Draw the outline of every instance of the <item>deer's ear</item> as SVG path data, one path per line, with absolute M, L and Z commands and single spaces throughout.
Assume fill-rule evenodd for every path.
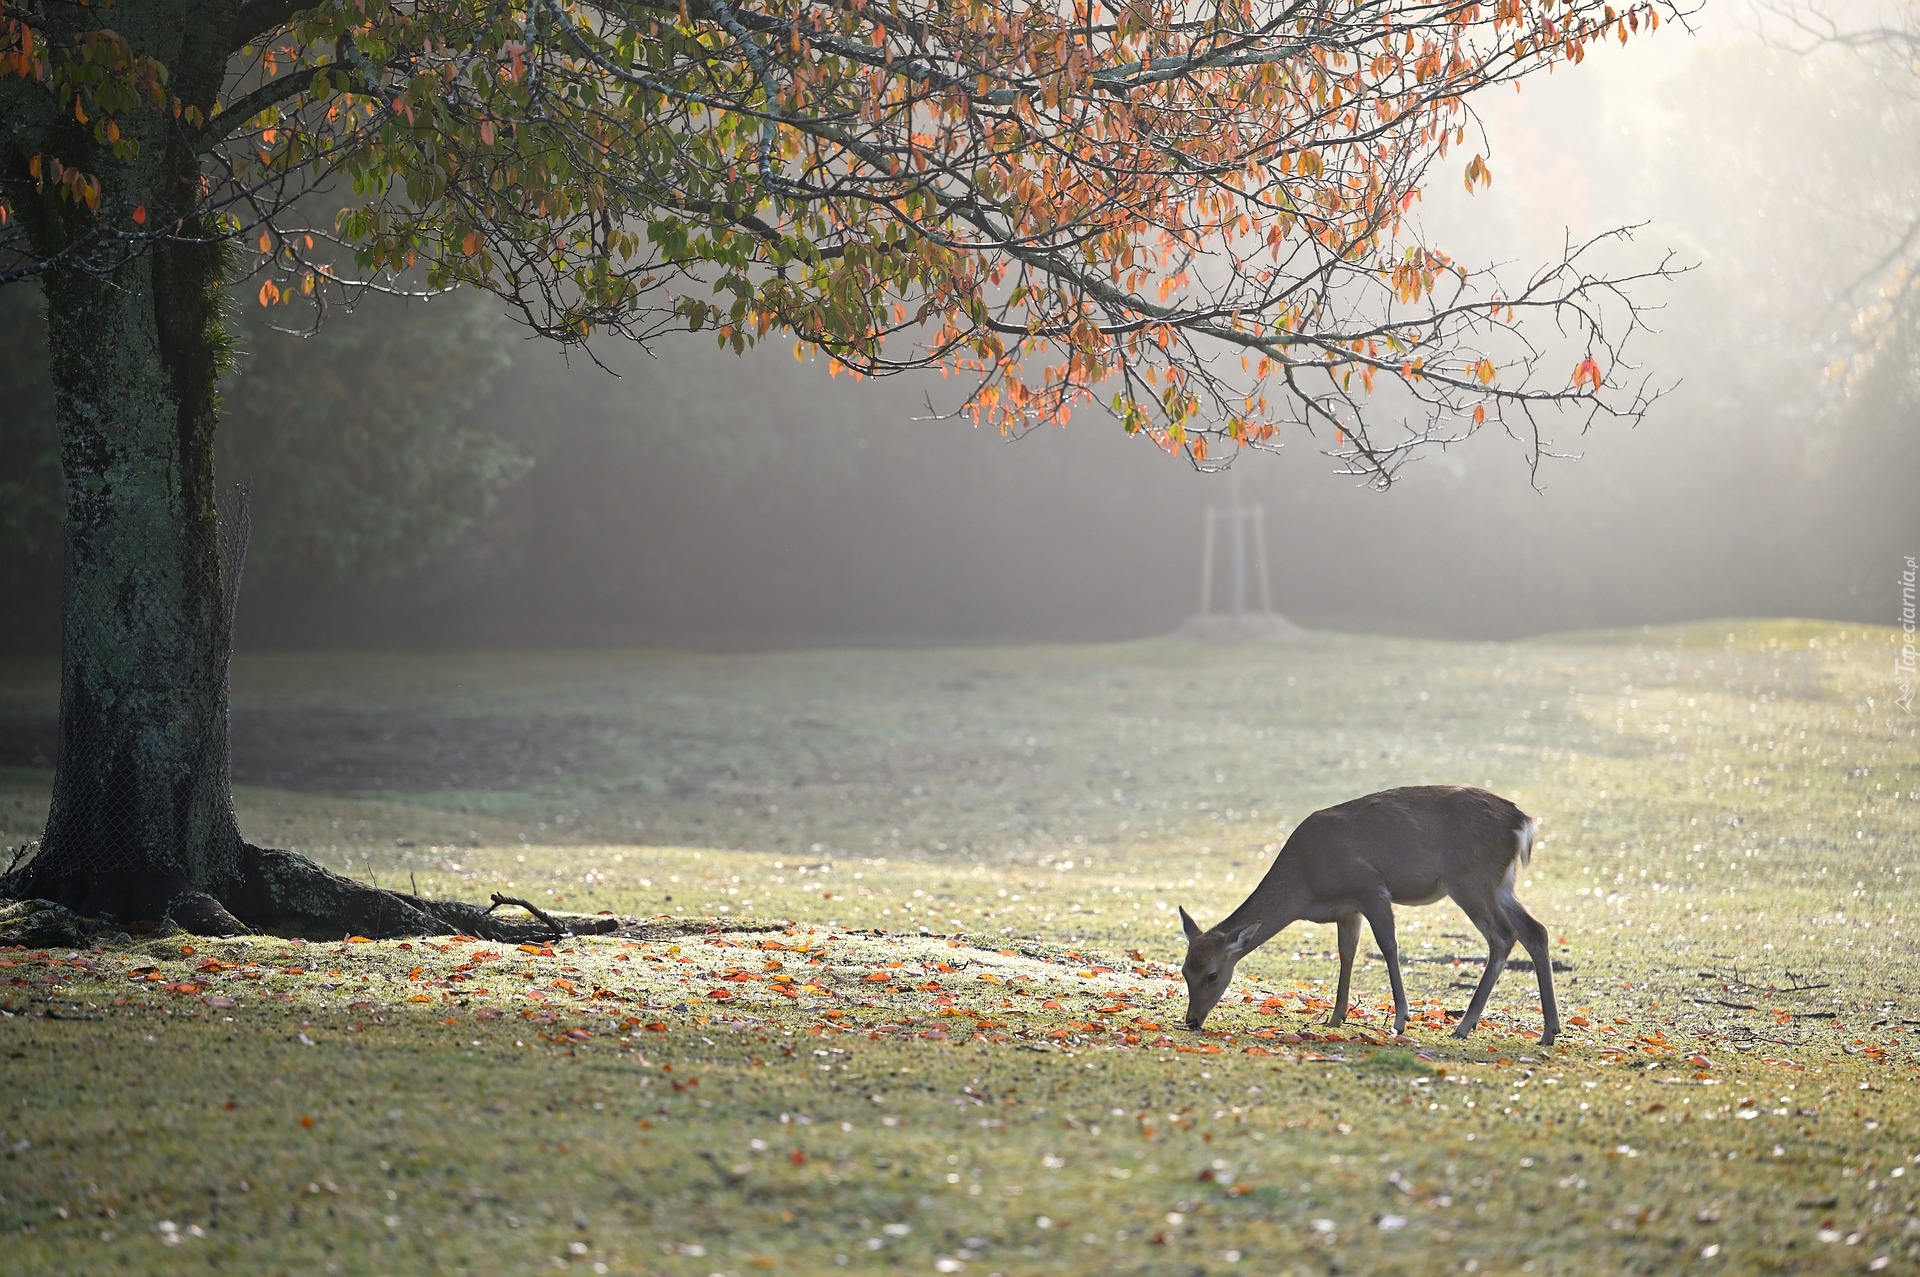
M 1256 945 L 1259 929 L 1259 924 L 1250 924 L 1241 930 L 1232 941 L 1231 947 L 1236 957 L 1250 951 Z
M 1196 923 L 1183 907 L 1177 907 L 1185 937 L 1191 942 L 1200 936 L 1201 930 Z

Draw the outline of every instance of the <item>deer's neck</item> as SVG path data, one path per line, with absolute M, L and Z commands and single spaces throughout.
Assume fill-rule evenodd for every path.
M 1232 933 L 1252 924 L 1260 927 L 1255 944 L 1262 943 L 1305 915 L 1305 902 L 1302 890 L 1293 875 L 1287 872 L 1281 863 L 1277 863 L 1239 906 L 1214 928 L 1220 932 Z

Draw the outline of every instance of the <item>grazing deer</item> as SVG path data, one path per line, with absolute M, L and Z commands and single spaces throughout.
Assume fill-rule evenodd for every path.
M 1528 951 L 1537 973 L 1544 1017 L 1541 1045 L 1551 1045 L 1560 1030 L 1546 928 L 1524 910 L 1514 894 L 1516 868 L 1529 862 L 1536 824 L 1511 801 L 1479 788 L 1420 786 L 1386 790 L 1313 813 L 1295 829 L 1263 879 L 1241 905 L 1212 929 L 1203 932 L 1183 908 L 1178 911 L 1189 945 L 1183 966 L 1189 993 L 1187 1027 L 1198 1030 L 1225 991 L 1239 960 L 1296 920 L 1336 924 L 1341 966 L 1331 1025 L 1344 1022 L 1362 918 L 1368 922 L 1386 963 L 1395 1000 L 1395 1035 L 1403 1033 L 1409 1016 L 1394 931 L 1392 904 L 1423 905 L 1451 896 L 1490 944 L 1487 967 L 1453 1035 L 1464 1038 L 1475 1027 L 1516 940 Z

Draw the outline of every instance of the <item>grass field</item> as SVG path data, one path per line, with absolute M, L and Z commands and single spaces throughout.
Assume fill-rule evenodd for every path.
M 248 835 L 386 884 L 481 900 L 496 889 L 568 910 L 633 916 L 633 933 L 525 951 L 464 941 L 135 940 L 91 952 L 0 951 L 0 1229 L 8 1273 L 252 1272 L 979 1273 L 1913 1271 L 1920 1258 L 1919 1040 L 1920 742 L 1894 697 L 1892 630 L 1745 622 L 1476 645 L 1319 635 L 1289 646 L 1141 645 L 752 655 L 580 653 L 242 658 L 235 673 L 237 798 Z M 1360 1018 L 1328 1031 L 1333 929 L 1297 926 L 1248 959 L 1204 1037 L 1180 1031 L 1178 903 L 1210 923 L 1246 894 L 1295 822 L 1315 808 L 1392 784 L 1480 783 L 1515 798 L 1543 830 L 1520 894 L 1554 935 L 1569 1031 L 1543 1051 L 1533 976 L 1510 970 L 1484 1027 L 1462 1044 L 1447 1035 L 1485 951 L 1452 904 L 1399 911 L 1415 1024 L 1394 1044 L 1381 962 L 1359 967 Z M 31 764 L 48 739 L 52 671 L 0 665 L 7 761 Z M 0 843 L 35 837 L 49 774 L 25 764 L 0 772 Z

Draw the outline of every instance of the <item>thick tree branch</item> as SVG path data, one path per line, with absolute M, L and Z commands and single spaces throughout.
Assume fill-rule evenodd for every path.
M 309 90 L 315 68 L 304 68 L 274 79 L 223 105 L 194 137 L 194 149 L 201 154 L 209 153 L 263 110 L 291 101 Z

